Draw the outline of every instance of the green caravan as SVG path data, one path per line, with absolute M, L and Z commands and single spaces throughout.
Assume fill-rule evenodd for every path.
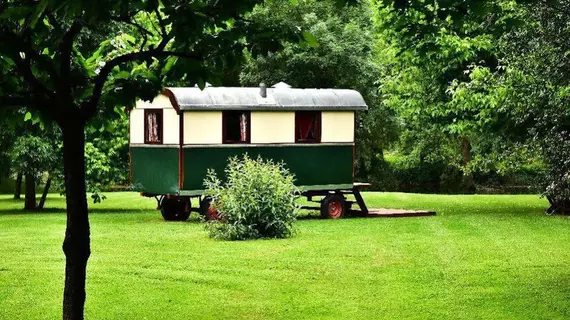
M 341 218 L 350 208 L 351 204 L 358 203 L 362 210 L 367 210 L 357 189 L 365 184 L 354 184 L 355 126 L 355 112 L 367 110 L 367 105 L 358 91 L 343 89 L 305 89 L 293 88 L 283 82 L 268 88 L 263 84 L 253 88 L 208 86 L 202 90 L 196 87 L 179 88 L 167 88 L 151 102 L 140 100 L 130 112 L 130 143 L 131 181 L 133 188 L 145 196 L 157 198 L 163 217 L 168 220 L 186 220 L 191 211 L 197 211 L 209 218 L 214 214 L 210 207 L 210 199 L 203 197 L 203 181 L 209 167 L 222 174 L 229 157 L 247 154 L 251 156 L 283 161 L 296 177 L 296 184 L 311 201 L 317 196 L 322 215 L 331 218 Z M 200 207 L 192 209 L 190 200 L 195 197 L 199 199 Z M 347 201 L 345 194 L 354 194 L 356 201 Z

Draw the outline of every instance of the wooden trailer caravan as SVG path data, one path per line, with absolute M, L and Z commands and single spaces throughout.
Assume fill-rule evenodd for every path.
M 281 83 L 269 89 L 262 85 L 257 88 L 209 87 L 202 90 L 194 87 L 184 88 L 168 88 L 151 102 L 140 101 L 130 113 L 130 132 L 131 176 L 133 187 L 144 195 L 157 197 L 164 218 L 168 220 L 186 220 L 190 212 L 190 197 L 200 197 L 200 213 L 208 214 L 209 200 L 202 197 L 204 191 L 202 183 L 208 167 L 222 173 L 229 157 L 246 153 L 253 157 L 258 155 L 279 161 L 283 160 L 296 177 L 296 183 L 311 201 L 316 195 L 325 197 L 320 201 L 323 215 L 333 218 L 341 217 L 351 206 L 344 195 L 356 191 L 356 199 L 362 210 L 367 210 L 354 183 L 354 157 L 355 111 L 368 109 L 362 96 L 355 90 L 327 89 L 297 89 Z

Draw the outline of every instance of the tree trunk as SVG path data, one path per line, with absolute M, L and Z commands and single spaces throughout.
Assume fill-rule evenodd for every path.
M 472 159 L 471 149 L 471 145 L 468 137 L 462 137 L 461 142 L 461 148 L 463 163 L 464 166 L 467 166 Z
M 40 201 L 38 205 L 38 209 L 40 209 L 40 210 L 44 208 L 45 201 L 50 189 L 52 179 L 51 175 L 50 175 L 47 180 L 41 197 Z
M 461 137 L 461 145 L 462 161 L 464 169 L 460 188 L 464 192 L 471 193 L 476 191 L 475 183 L 472 174 L 465 172 L 466 166 L 470 163 L 472 159 L 471 146 L 470 141 L 468 137 Z
M 26 174 L 25 177 L 26 188 L 25 193 L 25 204 L 24 209 L 27 210 L 35 210 L 37 207 L 36 201 L 35 178 L 32 174 Z
M 14 197 L 14 199 L 20 199 L 21 197 L 21 192 L 22 182 L 23 176 L 22 178 L 22 173 L 18 173 L 17 176 L 15 184 Z
M 65 279 L 65 284 L 63 300 L 63 319 L 68 320 L 83 319 L 84 305 L 86 296 L 85 289 L 87 261 L 90 255 L 90 232 L 86 192 L 85 175 L 85 165 L 84 146 L 85 142 L 84 129 L 84 123 L 73 123 L 81 120 L 71 120 L 62 127 L 63 137 L 63 153 L 66 193 L 67 215 L 67 223 L 63 250 L 66 256 Z

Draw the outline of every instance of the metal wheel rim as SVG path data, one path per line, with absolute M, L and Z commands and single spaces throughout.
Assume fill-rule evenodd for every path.
M 341 216 L 342 212 L 342 207 L 341 203 L 337 200 L 332 200 L 328 205 L 328 212 L 330 217 L 334 219 L 338 218 Z

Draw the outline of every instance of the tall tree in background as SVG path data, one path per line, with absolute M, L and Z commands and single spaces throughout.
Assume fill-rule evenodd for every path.
M 551 211 L 570 211 L 570 164 L 567 160 L 570 149 L 569 69 L 570 44 L 570 1 L 564 0 L 541 1 L 537 0 L 436 1 L 430 4 L 396 0 L 376 0 L 378 25 L 383 29 L 383 38 L 392 52 L 387 51 L 395 67 L 382 80 L 389 103 L 399 110 L 408 123 L 431 128 L 441 128 L 445 133 L 474 140 L 481 137 L 478 148 L 485 145 L 492 151 L 515 155 L 516 161 L 511 161 L 514 166 L 524 164 L 524 157 L 536 160 L 538 154 L 548 166 L 547 177 L 538 183 L 552 204 Z M 464 152 L 464 159 L 469 160 L 468 152 Z M 417 126 L 412 130 L 422 132 Z
M 513 24 L 513 10 L 511 1 L 435 1 L 429 4 L 419 2 L 375 0 L 376 11 L 375 20 L 380 30 L 379 46 L 380 50 L 379 60 L 385 66 L 379 81 L 384 100 L 403 120 L 409 141 L 423 158 L 450 157 L 440 152 L 446 150 L 457 150 L 454 157 L 464 173 L 463 185 L 465 190 L 472 190 L 474 186 L 471 175 L 474 143 L 478 150 L 478 158 L 492 151 L 483 149 L 477 142 L 494 140 L 495 131 L 489 129 L 503 127 L 509 118 L 502 117 L 502 110 L 496 105 L 482 104 L 474 100 L 467 104 L 452 93 L 459 83 L 470 83 L 473 70 L 484 67 L 494 71 L 498 70 L 500 57 L 496 44 L 500 38 Z
M 25 203 L 24 210 L 30 210 L 43 209 L 45 198 L 50 187 L 52 178 L 51 173 L 57 166 L 58 158 L 57 147 L 54 143 L 55 139 L 46 133 L 33 135 L 28 133 L 16 138 L 10 153 L 12 162 L 10 168 L 25 177 Z M 48 174 L 45 187 L 39 205 L 36 199 L 36 188 L 42 180 L 44 173 Z
M 250 47 L 253 52 L 263 51 L 265 46 L 279 45 L 270 40 L 276 36 L 256 24 L 241 18 L 259 2 L 251 0 L 150 1 L 73 1 L 42 0 L 38 1 L 3 1 L 0 5 L 0 108 L 28 108 L 32 115 L 55 121 L 62 131 L 63 155 L 67 210 L 67 224 L 63 249 L 66 257 L 63 319 L 82 319 L 84 309 L 86 268 L 90 252 L 90 237 L 85 178 L 85 126 L 100 127 L 107 120 L 122 112 L 123 106 L 133 106 L 137 98 L 150 100 L 159 92 L 164 74 L 171 69 L 178 78 L 203 86 L 205 82 L 218 83 L 224 69 L 234 64 L 245 47 Z M 103 35 L 106 40 L 101 42 L 92 41 L 95 35 Z M 263 44 L 251 48 L 252 43 Z
M 550 212 L 570 212 L 570 165 L 568 158 L 570 151 L 570 58 L 570 1 L 511 1 L 514 21 L 518 21 L 496 43 L 501 56 L 501 64 L 499 69 L 495 70 L 480 66 L 473 71 L 471 84 L 461 83 L 453 91 L 454 96 L 459 97 L 467 104 L 475 100 L 485 108 L 494 106 L 503 110 L 503 117 L 509 121 L 500 129 L 503 135 L 540 155 L 547 166 L 546 177 L 537 183 L 551 202 Z

